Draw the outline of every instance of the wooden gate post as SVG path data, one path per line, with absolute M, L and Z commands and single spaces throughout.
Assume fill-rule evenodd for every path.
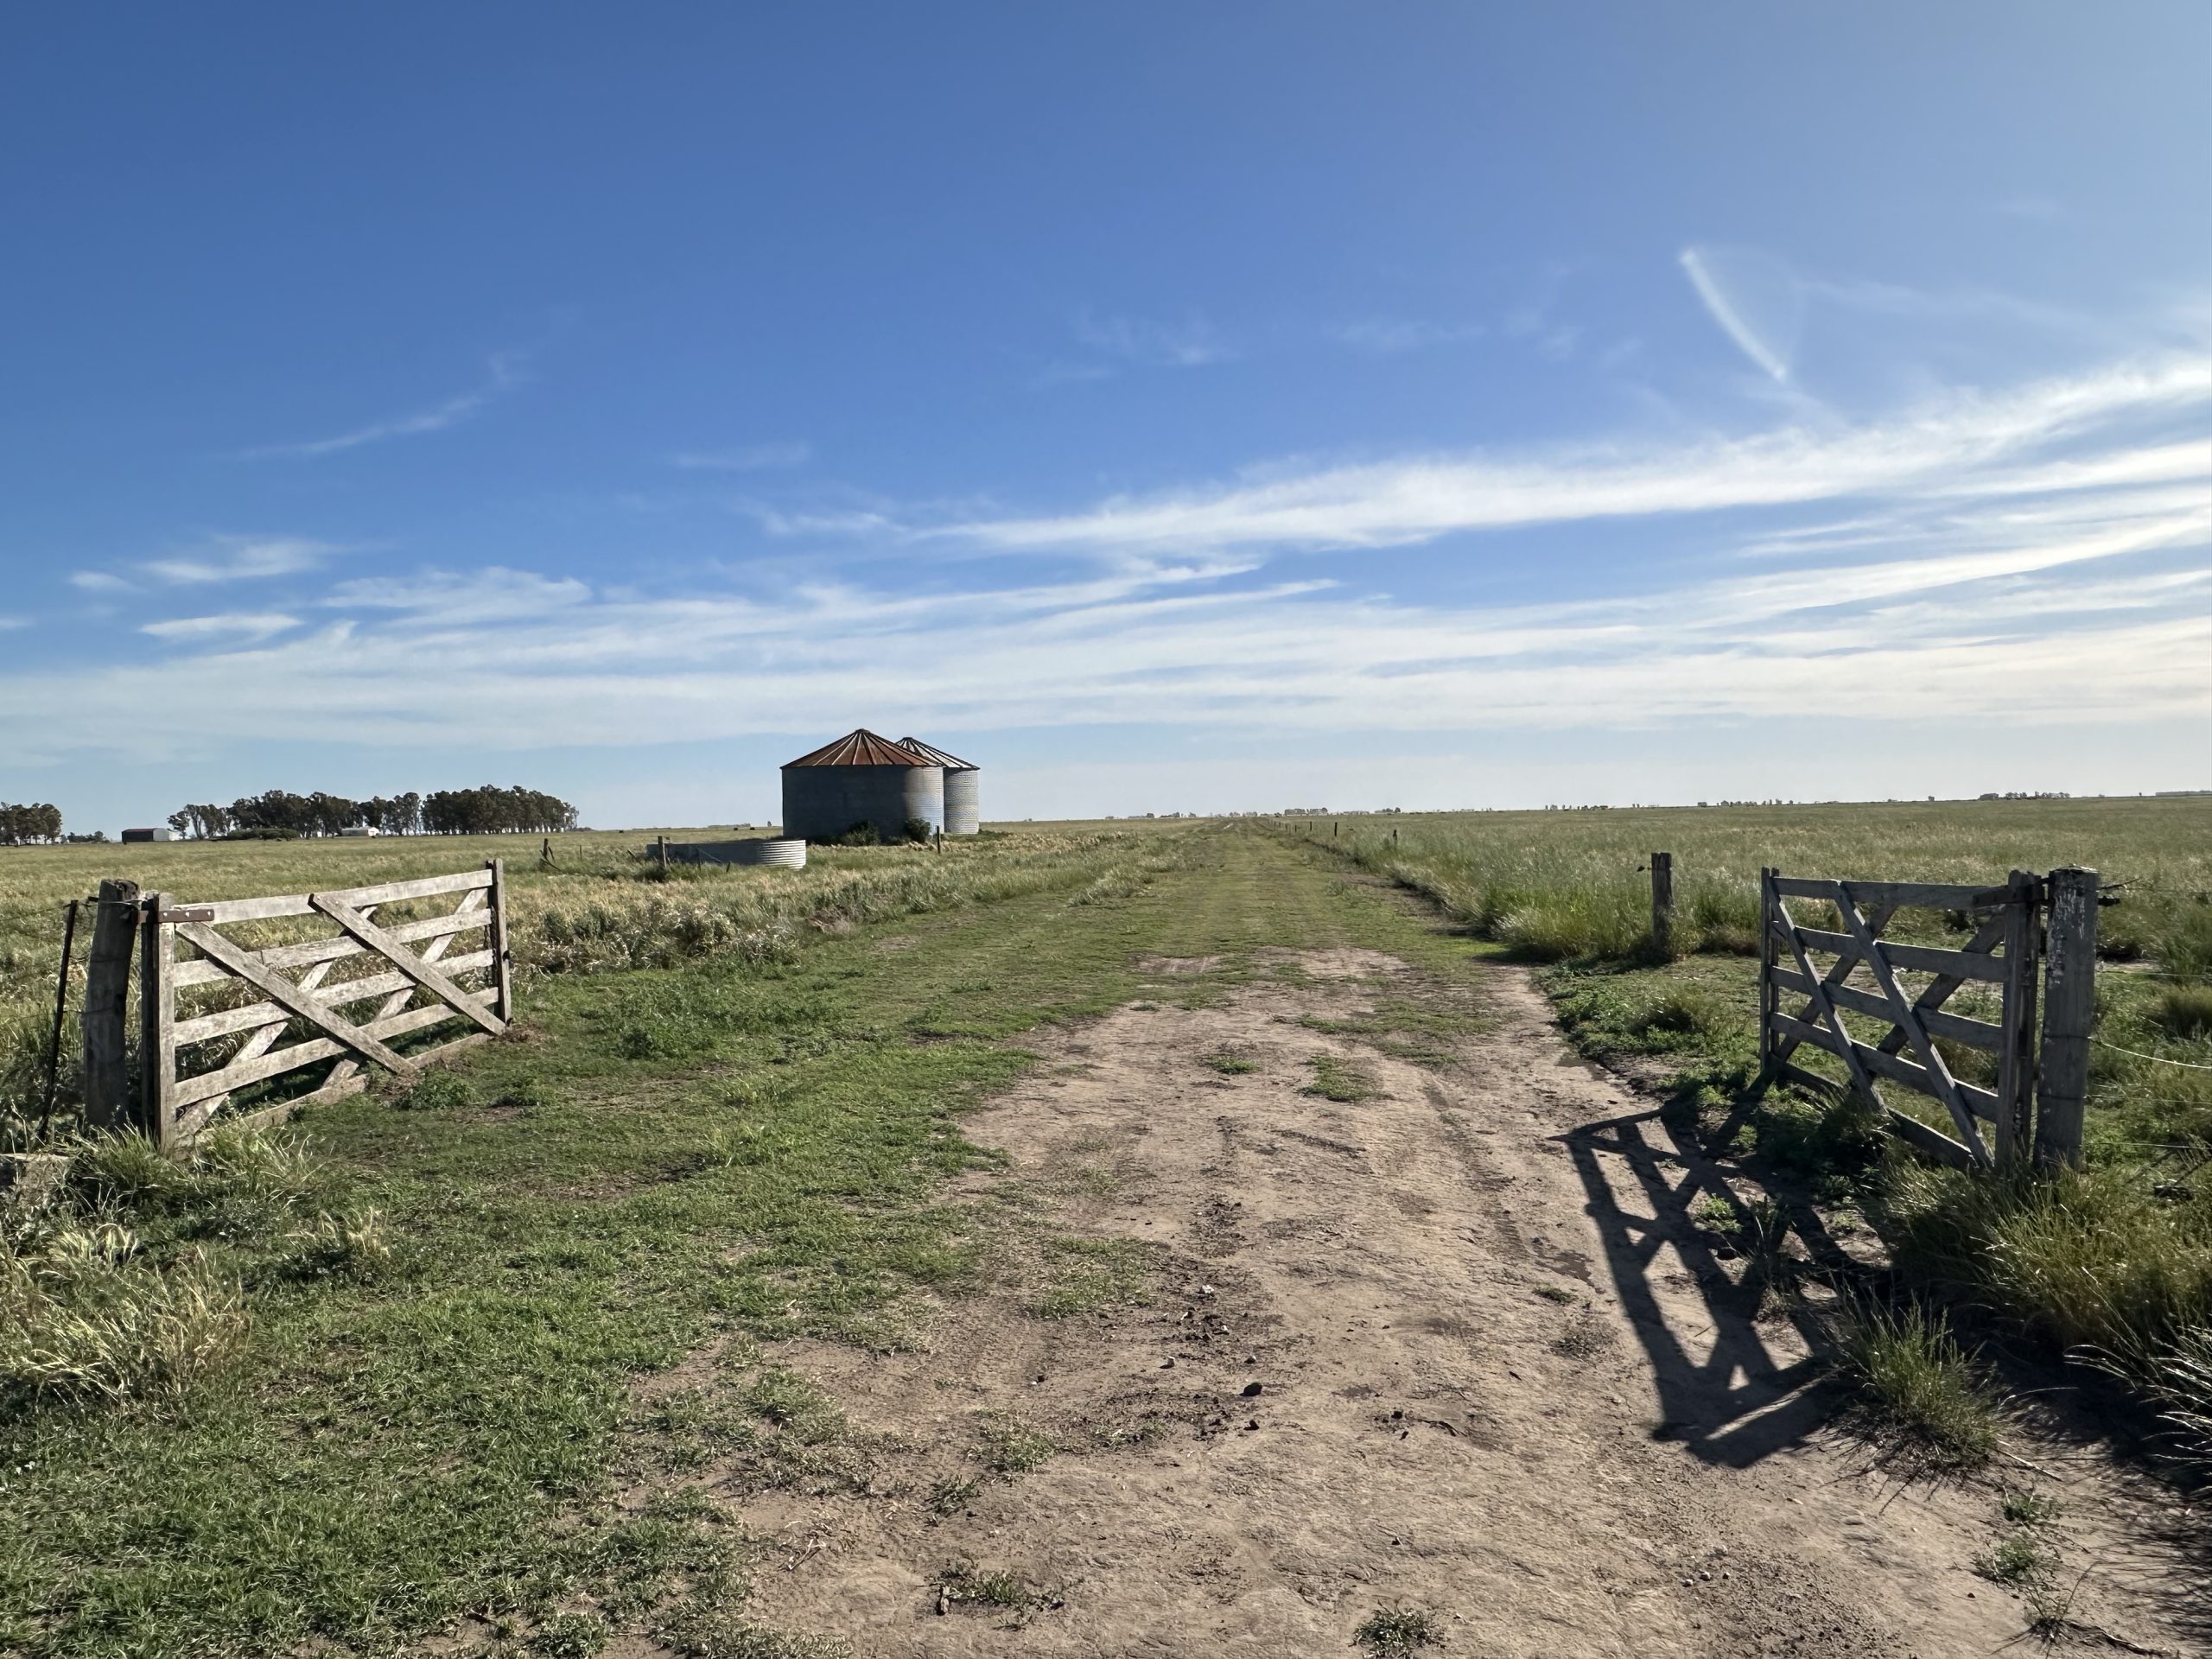
M 2081 1161 L 2088 1063 L 2088 1041 L 2094 1015 L 2094 991 L 2099 874 L 2092 869 L 2069 868 L 2052 871 L 2048 877 L 2047 949 L 2044 969 L 2044 1021 L 2035 1130 L 2036 1161 L 2045 1168 Z
M 503 857 L 486 861 L 493 878 L 488 893 L 490 918 L 486 939 L 493 957 L 490 976 L 496 992 L 494 1012 L 504 1025 L 514 1018 L 512 955 L 509 938 L 509 919 Z
M 2040 939 L 2040 883 L 2031 872 L 2015 870 L 2010 873 L 2004 942 L 2005 965 L 2002 1008 L 2003 1032 L 1995 1128 L 1996 1162 L 2000 1169 L 2013 1169 L 2029 1156 L 2033 1142 L 2038 959 Z
M 175 1037 L 174 967 L 175 950 L 174 925 L 163 918 L 171 903 L 170 894 L 155 893 L 142 899 L 139 957 L 141 1042 L 140 1100 L 137 1115 L 137 1127 L 160 1147 L 170 1147 L 175 1141 Z
M 1649 856 L 1651 879 L 1651 935 L 1654 950 L 1662 957 L 1672 956 L 1673 893 L 1671 853 L 1654 852 Z
M 1771 1081 L 1776 1045 L 1775 1020 L 1779 1011 L 1779 992 L 1774 978 L 1776 968 L 1776 918 L 1774 879 L 1777 872 L 1773 868 L 1763 867 L 1760 873 L 1758 918 L 1759 945 L 1759 1021 L 1758 1046 L 1761 1081 Z
M 137 882 L 120 880 L 102 880 L 97 898 L 92 938 L 87 960 L 87 982 L 82 1014 L 84 1116 L 88 1126 L 106 1130 L 122 1127 L 130 1116 L 125 1020 L 132 950 L 138 920 Z

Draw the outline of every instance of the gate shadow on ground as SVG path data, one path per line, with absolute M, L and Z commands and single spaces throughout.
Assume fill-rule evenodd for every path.
M 1775 1253 L 1755 1249 L 1735 1260 L 1742 1271 L 1732 1276 L 1714 1235 L 1693 1218 L 1693 1205 L 1717 1195 L 1735 1216 L 1740 1238 L 1756 1239 L 1759 1219 L 1693 1140 L 1655 1109 L 1585 1125 L 1561 1135 L 1582 1180 L 1617 1292 L 1650 1363 L 1662 1409 L 1655 1437 L 1679 1440 L 1707 1461 L 1742 1468 L 1805 1438 L 1827 1418 L 1831 1407 L 1818 1387 L 1824 1370 L 1817 1358 L 1777 1354 L 1776 1338 L 1793 1328 L 1808 1350 L 1819 1347 L 1814 1316 L 1794 1297 L 1763 1322 L 1758 1316 L 1777 1267 Z M 1807 1205 L 1783 1203 L 1781 1213 L 1818 1268 L 1848 1268 L 1847 1259 Z M 1678 1275 L 1696 1287 L 1695 1314 L 1681 1300 L 1661 1295 L 1662 1275 Z

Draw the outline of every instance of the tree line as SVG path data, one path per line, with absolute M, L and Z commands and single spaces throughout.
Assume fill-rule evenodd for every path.
M 59 841 L 62 838 L 62 815 L 57 807 L 49 804 L 0 804 L 0 845 L 16 846 Z
M 179 834 L 192 838 L 335 836 L 348 829 L 366 828 L 387 835 L 524 833 L 555 833 L 576 829 L 577 809 L 554 795 L 518 786 L 486 786 L 355 800 L 320 791 L 302 795 L 278 789 L 238 798 L 227 806 L 213 804 L 188 804 L 169 816 L 168 824 Z

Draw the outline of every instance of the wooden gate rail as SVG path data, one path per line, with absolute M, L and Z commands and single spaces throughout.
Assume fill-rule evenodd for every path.
M 351 889 L 185 905 L 163 893 L 137 898 L 141 1038 L 136 1102 L 105 1098 L 122 1087 L 120 1065 L 102 1068 L 100 1089 L 92 1089 L 95 1027 L 87 1020 L 87 1121 L 111 1124 L 131 1118 L 161 1145 L 181 1144 L 200 1133 L 238 1090 L 305 1067 L 334 1062 L 313 1090 L 237 1121 L 257 1124 L 285 1117 L 302 1105 L 358 1092 L 367 1082 L 364 1064 L 409 1078 L 425 1063 L 504 1031 L 513 1010 L 503 861 L 493 860 L 483 869 Z M 238 923 L 309 916 L 328 920 L 341 931 L 334 937 L 251 950 L 218 930 Z M 248 1005 L 178 1018 L 179 990 L 228 983 L 250 984 L 260 997 Z M 456 901 L 449 913 L 387 925 L 374 919 L 384 906 L 449 895 Z M 427 1050 L 402 1054 L 389 1040 L 459 1020 L 473 1028 Z M 245 1039 L 225 1059 L 197 1067 L 189 1052 L 200 1045 L 237 1036 Z M 327 976 L 340 963 L 365 955 L 386 969 L 332 983 Z M 479 948 L 448 954 L 468 934 L 483 935 Z M 118 966 L 111 951 L 109 973 L 118 979 L 128 973 L 127 950 Z M 483 988 L 465 987 L 455 976 L 483 973 Z M 285 1033 L 304 1027 L 304 1033 L 279 1047 Z M 179 943 L 199 953 L 180 961 Z
M 1764 1075 L 1831 1090 L 1836 1084 L 1792 1063 L 1797 1047 L 1808 1044 L 1842 1060 L 1853 1090 L 1881 1110 L 1892 1129 L 1939 1159 L 1967 1167 L 2012 1166 L 2031 1151 L 2044 1163 L 2078 1159 L 2081 1136 L 2078 1107 L 2068 1123 L 2062 1096 L 2073 1068 L 2052 1063 L 2052 1030 L 2045 1029 L 2045 1060 L 2039 1069 L 2036 1046 L 2037 975 L 2046 882 L 2029 872 L 2015 871 L 2003 887 L 1794 878 L 1767 868 L 1761 875 L 1761 1053 Z M 1963 947 L 1943 948 L 1904 944 L 1881 937 L 1897 911 L 1931 906 L 1978 916 L 1979 926 Z M 1999 1076 L 1994 1090 L 1956 1078 L 1936 1043 L 1940 1039 L 1997 1055 Z M 1956 1139 L 1888 1104 L 1877 1079 L 1910 1088 L 1942 1105 L 1956 1134 Z M 1969 982 L 2001 988 L 2003 1017 L 1997 1023 L 1948 1012 L 1942 1005 Z M 2079 963 L 2094 953 L 2076 938 L 2081 906 L 2072 905 L 2064 932 L 2053 923 L 2051 959 Z M 1802 926 L 1789 914 L 1789 899 L 1823 901 L 1835 908 L 1844 931 Z M 2060 871 L 2047 884 L 2071 893 L 2088 877 L 2093 924 L 2094 872 Z M 1866 1042 L 1844 1020 L 1847 1013 L 1885 1023 L 1888 1028 L 1876 1043 Z M 1900 969 L 1934 976 L 1916 995 L 1909 995 L 1897 976 Z M 1807 999 L 1792 1014 L 1781 1008 L 1784 993 Z M 1994 1149 L 1982 1138 L 1985 1122 L 1993 1128 Z M 1815 952 L 1834 958 L 1816 972 Z M 1862 972 L 1872 987 L 1849 982 Z

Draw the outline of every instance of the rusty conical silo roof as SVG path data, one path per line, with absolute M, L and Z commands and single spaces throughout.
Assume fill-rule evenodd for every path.
M 855 730 L 813 752 L 785 764 L 785 768 L 850 766 L 934 766 L 942 763 L 902 744 L 894 742 L 863 728 Z
M 950 770 L 979 771 L 976 764 L 958 758 L 910 735 L 899 741 L 901 746 L 919 754 L 931 763 L 939 765 Z

